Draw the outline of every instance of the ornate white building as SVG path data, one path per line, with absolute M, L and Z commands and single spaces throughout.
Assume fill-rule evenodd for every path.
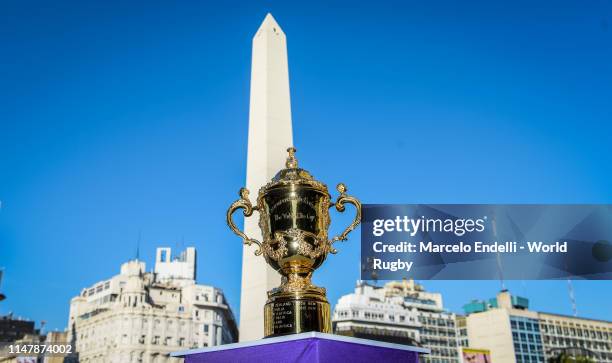
M 169 357 L 170 352 L 190 348 L 210 346 L 236 342 L 238 334 L 234 316 L 220 289 L 210 286 L 196 284 L 196 248 L 190 247 L 173 260 L 170 248 L 157 248 L 154 272 L 146 272 L 145 263 L 136 259 L 125 263 L 121 267 L 120 274 L 82 290 L 81 294 L 71 300 L 68 328 L 68 339 L 74 346 L 80 362 L 156 363 L 161 362 L 179 362 L 179 359 Z
M 358 282 L 354 293 L 341 297 L 335 307 L 333 315 L 334 332 L 338 334 L 405 344 L 414 344 L 431 349 L 431 354 L 425 355 L 420 359 L 424 362 L 439 363 L 460 363 L 459 337 L 455 314 L 446 311 L 443 307 L 441 294 L 437 293 L 426 292 L 421 285 L 411 281 L 395 281 L 387 283 L 382 287 L 370 285 L 362 281 Z

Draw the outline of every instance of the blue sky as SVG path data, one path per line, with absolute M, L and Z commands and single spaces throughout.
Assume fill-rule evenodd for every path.
M 1 289 L 9 298 L 0 304 L 0 311 L 48 322 L 48 328 L 65 328 L 69 302 L 83 287 L 116 274 L 121 263 L 135 256 L 138 234 L 142 231 L 141 255 L 151 269 L 155 246 L 194 245 L 198 250 L 198 281 L 223 288 L 236 314 L 239 310 L 241 244 L 225 225 L 225 211 L 245 182 L 251 39 L 266 13 L 270 10 L 287 34 L 295 141 L 301 165 L 330 185 L 342 180 L 364 203 L 612 203 L 612 2 L 601 1 L 427 2 L 310 2 L 300 5 L 281 2 L 158 2 L 52 2 L 4 1 L 0 15 L 0 265 L 7 270 Z M 331 301 L 352 290 L 359 271 L 359 241 L 357 232 L 317 271 L 315 282 L 326 287 Z M 511 291 L 530 298 L 534 309 L 571 314 L 566 281 L 509 281 Z M 443 293 L 446 306 L 454 312 L 472 298 L 488 298 L 499 290 L 499 281 L 467 282 L 424 281 L 427 289 Z M 611 282 L 574 282 L 579 315 L 611 320 Z M 336 232 L 350 217 L 332 215 Z

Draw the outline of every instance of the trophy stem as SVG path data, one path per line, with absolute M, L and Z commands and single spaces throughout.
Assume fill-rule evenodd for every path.
M 281 286 L 279 287 L 279 291 L 286 292 L 307 293 L 320 294 L 323 296 L 327 295 L 325 289 L 313 285 L 311 280 L 312 272 L 307 273 L 305 274 L 297 272 L 292 272 L 287 275 L 287 278 L 282 280 Z

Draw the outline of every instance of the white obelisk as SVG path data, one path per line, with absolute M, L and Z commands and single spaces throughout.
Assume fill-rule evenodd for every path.
M 288 147 L 293 146 L 286 37 L 282 30 L 270 13 L 268 13 L 253 39 L 252 48 L 252 61 L 247 162 L 247 187 L 250 192 L 251 202 L 255 204 L 259 189 L 268 182 L 280 170 L 284 167 Z M 266 264 L 263 256 L 255 256 L 256 245 L 243 247 L 242 282 L 240 309 L 240 341 L 249 341 L 263 338 L 264 324 L 263 312 L 267 296 L 267 291 L 280 284 L 280 275 Z M 255 212 L 250 218 L 245 219 L 244 230 L 248 237 L 261 241 L 261 234 L 258 224 L 259 213 Z

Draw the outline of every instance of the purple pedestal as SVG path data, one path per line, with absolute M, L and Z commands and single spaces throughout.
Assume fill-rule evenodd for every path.
M 353 363 L 390 362 L 419 363 L 419 353 L 429 353 L 429 349 L 402 345 L 314 332 L 305 333 L 265 339 L 250 342 L 230 344 L 214 347 L 176 352 L 171 356 L 185 358 L 185 363 L 236 363 L 247 362 L 251 363 L 290 362 L 327 363 L 349 362 Z

